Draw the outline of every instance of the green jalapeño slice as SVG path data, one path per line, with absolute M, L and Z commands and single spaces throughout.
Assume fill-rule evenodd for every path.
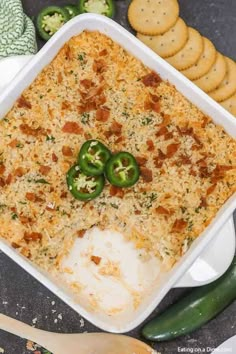
M 89 176 L 98 176 L 104 173 L 106 163 L 110 159 L 111 155 L 111 153 L 107 147 L 99 141 L 97 140 L 88 140 L 83 144 L 79 153 L 78 160 L 78 164 L 80 165 L 81 171 L 85 174 Z
M 134 185 L 138 181 L 140 174 L 139 168 L 134 156 L 127 152 L 119 152 L 111 157 L 109 161 L 107 162 L 105 170 L 106 176 L 109 182 L 113 185 L 119 187 L 130 187 Z
M 108 17 L 114 17 L 115 7 L 113 0 L 80 0 L 79 5 L 79 9 L 80 13 L 87 13 L 85 12 L 91 13 L 95 13 L 107 16 Z
M 66 176 L 68 188 L 72 195 L 78 200 L 84 201 L 88 201 L 94 199 L 100 195 L 104 187 L 105 183 L 105 179 L 103 175 L 99 176 L 88 176 L 84 174 L 81 170 L 79 165 L 75 165 L 71 167 Z
M 69 12 L 64 8 L 63 8 L 56 6 L 50 6 L 45 8 L 39 13 L 39 14 L 37 18 L 36 24 L 38 32 L 41 38 L 47 41 L 48 40 L 67 22 L 70 18 Z

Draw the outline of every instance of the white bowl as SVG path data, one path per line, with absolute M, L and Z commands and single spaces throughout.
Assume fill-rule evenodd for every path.
M 91 14 L 84 14 L 70 21 L 57 32 L 53 37 L 16 77 L 3 91 L 0 97 L 0 117 L 3 117 L 10 109 L 23 90 L 29 86 L 46 65 L 50 63 L 60 49 L 72 36 L 77 35 L 84 30 L 97 30 L 109 36 L 149 67 L 159 73 L 163 79 L 168 79 L 186 97 L 214 120 L 216 124 L 221 124 L 231 136 L 236 137 L 236 120 L 230 114 L 177 71 L 118 24 L 111 20 L 103 16 Z M 160 302 L 166 294 L 183 276 L 191 267 L 194 262 L 207 247 L 214 238 L 216 234 L 230 218 L 236 206 L 236 196 L 234 195 L 227 201 L 207 228 L 192 245 L 190 249 L 174 267 L 171 271 L 163 275 L 161 281 L 153 286 L 153 290 L 151 294 L 144 299 L 139 307 L 133 312 L 126 316 L 118 318 L 104 314 L 91 313 L 75 301 L 72 294 L 66 291 L 62 286 L 57 284 L 46 274 L 41 271 L 34 265 L 19 254 L 4 241 L 0 241 L 0 248 L 27 271 L 57 295 L 80 314 L 97 326 L 107 331 L 119 333 L 129 331 L 139 325 L 154 309 Z M 233 257 L 235 243 L 231 242 L 230 257 Z M 210 278 L 216 278 L 217 274 L 213 272 Z M 200 265 L 200 271 L 198 274 L 202 275 L 201 264 Z M 204 283 L 204 278 L 198 284 Z M 205 279 L 206 283 L 210 279 Z

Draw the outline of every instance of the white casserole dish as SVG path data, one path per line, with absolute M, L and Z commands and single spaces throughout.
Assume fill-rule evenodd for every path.
M 186 97 L 214 120 L 218 124 L 222 125 L 225 129 L 232 137 L 236 138 L 236 120 L 227 112 L 182 75 L 154 53 L 132 35 L 119 25 L 113 21 L 103 16 L 91 14 L 85 14 L 77 17 L 65 25 L 42 49 L 17 76 L 13 82 L 6 88 L 0 99 L 0 117 L 2 118 L 11 108 L 24 89 L 28 87 L 46 65 L 50 63 L 63 45 L 73 36 L 77 35 L 84 30 L 97 30 L 109 36 L 146 65 L 160 74 L 162 78 L 170 81 Z M 74 301 L 73 296 L 62 287 L 50 280 L 50 278 L 4 242 L 0 240 L 0 248 L 4 252 L 53 292 L 84 317 L 97 326 L 107 331 L 119 333 L 130 331 L 141 323 L 155 308 L 167 293 L 183 275 L 202 252 L 220 229 L 231 216 L 236 206 L 236 195 L 233 195 L 221 209 L 213 221 L 192 245 L 189 250 L 170 272 L 162 276 L 161 280 L 154 288 L 151 294 L 146 298 L 142 302 L 135 312 L 131 313 L 128 317 L 118 321 L 111 316 L 102 316 L 91 313 Z

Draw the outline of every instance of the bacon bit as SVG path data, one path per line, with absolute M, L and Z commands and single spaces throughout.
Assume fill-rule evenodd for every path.
M 156 134 L 155 133 L 156 137 L 159 137 L 164 135 L 169 132 L 168 131 L 168 130 L 165 125 L 164 127 L 163 125 L 163 128 L 162 126 Z
M 18 100 L 17 103 L 19 108 L 24 108 L 31 109 L 32 107 L 31 103 L 22 95 Z
M 96 108 L 97 108 L 102 105 L 106 102 L 106 97 L 103 92 L 102 94 L 98 96 L 95 98 L 95 102 Z
M 110 127 L 110 131 L 111 133 L 116 135 L 117 136 L 121 135 L 122 129 L 122 124 L 119 123 L 115 121 L 113 121 Z
M 150 151 L 154 151 L 155 147 L 153 141 L 149 139 L 149 140 L 146 141 L 146 143 L 148 147 L 148 149 L 146 150 Z
M 111 131 L 109 130 L 107 131 L 106 131 L 103 133 L 106 138 L 108 139 L 113 135 Z
M 143 77 L 142 78 L 142 83 L 147 87 L 157 87 L 162 81 L 162 80 L 159 75 L 154 72 L 152 72 L 148 74 Z
M 159 102 L 160 98 L 156 95 L 153 95 L 151 92 L 150 94 L 151 100 L 156 103 Z
M 69 110 L 71 107 L 71 105 L 69 101 L 63 101 L 61 107 L 62 110 Z
M 213 171 L 212 173 L 211 182 L 214 184 L 218 182 L 220 180 L 224 178 L 225 174 L 225 172 L 226 172 L 234 168 L 233 166 L 221 165 L 217 165 Z
M 6 168 L 4 164 L 0 164 L 0 175 L 1 175 L 5 172 Z
M 234 169 L 234 167 L 230 165 L 229 166 L 225 165 L 217 165 L 214 171 L 216 172 L 214 173 L 218 173 L 219 171 L 219 173 L 228 171 L 232 169 Z
M 201 167 L 207 167 L 206 157 L 203 158 L 198 160 L 198 161 L 195 163 Z
M 190 157 L 189 157 L 186 155 L 180 155 L 179 159 L 178 159 L 177 163 L 185 165 L 190 165 L 192 163 Z
M 5 183 L 8 185 L 10 185 L 13 180 L 13 178 L 12 174 L 9 174 L 6 179 Z
M 52 160 L 53 162 L 57 162 L 58 161 L 58 157 L 57 156 L 53 151 L 52 156 Z
M 179 128 L 181 127 L 177 126 L 176 127 L 178 131 L 181 136 L 185 135 L 192 136 L 193 134 L 193 129 L 192 127 L 188 128 L 190 127 L 185 127 Z
M 71 48 L 67 43 L 64 47 L 65 49 L 65 53 L 66 59 L 71 59 L 69 60 L 73 59 L 73 54 Z
M 15 213 L 17 213 L 17 211 L 16 207 L 11 207 L 10 210 Z
M 156 112 L 157 113 L 161 112 L 160 111 L 160 103 L 158 102 L 153 102 L 148 100 L 144 102 L 144 109 L 147 110 L 152 110 Z
M 163 160 L 165 160 L 167 156 L 163 153 L 161 149 L 158 149 L 158 159 Z
M 177 232 L 175 233 L 181 232 L 186 228 L 187 224 L 187 222 L 185 220 L 181 219 L 176 219 L 172 227 L 171 232 Z
M 106 72 L 106 68 L 107 66 L 104 60 L 102 59 L 95 60 L 97 59 L 95 59 L 93 63 L 93 66 L 92 67 L 94 72 L 98 73 L 99 74 L 104 72 L 105 70 Z
M 27 241 L 34 241 L 41 240 L 42 238 L 42 234 L 37 232 L 30 232 L 32 233 L 25 232 L 24 235 L 24 240 Z
M 62 154 L 65 156 L 69 156 L 67 157 L 72 156 L 73 156 L 73 152 L 71 148 L 68 146 L 63 146 L 62 149 Z
M 87 230 L 85 229 L 80 229 L 82 230 L 78 230 L 76 233 L 79 238 L 83 238 Z
M 101 257 L 97 256 L 93 256 L 93 254 L 90 258 L 92 262 L 93 262 L 97 265 L 99 265 L 101 261 Z
M 42 165 L 41 167 L 40 165 L 39 171 L 41 174 L 47 176 L 51 169 L 51 167 Z
M 27 192 L 25 196 L 27 200 L 28 200 L 32 202 L 41 202 L 45 201 L 43 199 L 39 197 L 34 193 Z
M 67 121 L 69 122 L 66 122 L 62 128 L 62 131 L 66 133 L 75 134 L 81 134 L 83 133 L 83 129 L 75 122 L 71 121 Z
M 115 140 L 115 144 L 117 144 L 125 140 L 126 139 L 122 136 L 121 136 Z
M 123 189 L 115 186 L 111 186 L 110 189 L 110 196 L 115 196 L 119 198 L 123 198 L 125 193 Z
M 174 136 L 172 132 L 167 132 L 169 133 L 165 134 L 164 139 L 165 141 L 168 140 L 172 139 Z
M 154 160 L 154 164 L 156 168 L 161 168 L 163 165 L 163 161 L 159 159 L 159 155 L 158 157 L 156 157 L 152 160 Z
M 14 172 L 14 176 L 19 177 L 21 177 L 26 173 L 24 169 L 25 168 L 19 167 L 15 169 Z
M 5 180 L 1 177 L 0 178 L 0 187 L 4 187 L 6 184 Z
M 202 147 L 203 145 L 199 138 L 196 134 L 192 134 L 192 136 L 195 141 L 199 147 Z
M 60 71 L 57 76 L 57 81 L 60 85 L 62 83 L 63 79 L 62 73 Z
M 101 86 L 93 87 L 88 91 L 89 92 L 85 94 L 83 98 L 88 101 L 95 97 L 100 96 L 102 94 L 104 87 L 103 85 L 99 85 Z
M 20 221 L 23 225 L 28 224 L 32 225 L 33 223 L 33 219 L 29 217 L 27 217 L 23 215 L 19 216 L 19 219 Z
M 140 169 L 141 176 L 142 176 L 144 181 L 147 182 L 151 182 L 153 179 L 152 171 L 149 169 L 145 167 L 141 166 Z
M 207 207 L 207 202 L 205 197 L 201 197 L 201 202 L 199 206 L 202 207 Z
M 167 146 L 167 150 L 166 157 L 169 158 L 173 157 L 174 155 L 178 150 L 181 144 L 179 143 L 173 143 L 175 144 L 171 144 Z
M 96 109 L 96 103 L 94 102 L 86 102 L 85 104 L 81 105 L 80 105 L 77 107 L 78 111 L 79 114 L 83 114 L 83 113 L 92 111 Z
M 135 215 L 140 215 L 141 213 L 141 211 L 139 210 L 135 210 L 134 214 L 135 212 Z
M 84 135 L 85 139 L 88 140 L 92 138 L 92 137 L 91 133 L 87 132 L 85 132 Z
M 201 127 L 203 128 L 207 127 L 206 126 L 210 121 L 210 119 L 206 116 L 204 116 L 202 120 L 202 122 Z
M 103 49 L 103 50 L 99 52 L 99 56 L 106 56 L 108 53 L 107 49 Z
M 161 107 L 159 102 L 155 102 L 157 103 L 151 103 L 151 108 L 154 112 L 159 113 L 160 113 L 160 111 Z
M 82 79 L 84 80 L 80 80 L 80 84 L 86 89 L 92 88 L 91 87 L 95 84 L 91 81 L 93 80 L 86 79 Z
M 68 193 L 65 191 L 63 191 L 60 196 L 60 198 L 64 199 L 65 198 L 67 197 Z
M 45 209 L 48 211 L 52 212 L 55 211 L 55 207 L 53 206 L 47 205 Z
M 189 174 L 190 172 L 190 176 L 191 175 L 195 177 L 197 176 L 197 172 L 195 170 L 194 172 L 193 166 L 190 170 Z
M 12 148 L 16 148 L 17 146 L 20 142 L 16 139 L 12 140 L 8 145 L 9 146 Z
M 157 124 L 158 127 L 168 126 L 166 125 L 170 124 L 171 120 L 171 116 L 167 114 L 164 114 L 162 113 L 163 120 L 162 121 L 160 124 Z
M 104 106 L 104 107 L 99 108 L 96 112 L 96 119 L 97 121 L 106 122 L 109 118 L 110 114 L 110 110 L 109 108 Z
M 211 174 L 208 170 L 208 167 L 206 166 L 201 166 L 199 169 L 199 174 L 200 178 L 207 178 L 211 176 Z
M 191 148 L 192 151 L 195 151 L 200 149 L 202 147 L 196 144 L 193 144 Z
M 170 210 L 167 209 L 161 206 L 157 206 L 159 207 L 154 210 L 159 214 L 168 216 L 173 215 L 174 211 Z
M 147 99 L 144 103 L 144 110 L 151 110 L 151 102 L 148 100 Z
M 136 156 L 135 158 L 139 166 L 143 166 L 147 163 L 148 159 L 146 157 L 142 156 Z
M 21 246 L 14 242 L 12 242 L 11 245 L 13 248 L 17 249 L 21 247 Z
M 37 136 L 42 135 L 46 136 L 47 134 L 46 130 L 43 128 L 39 127 L 35 129 L 31 127 L 27 124 L 21 124 L 20 127 L 21 132 L 26 135 L 37 137 Z

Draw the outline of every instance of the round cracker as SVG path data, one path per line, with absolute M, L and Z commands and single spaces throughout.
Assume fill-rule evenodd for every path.
M 216 61 L 208 72 L 208 73 L 198 79 L 193 81 L 197 86 L 207 93 L 217 88 L 223 80 L 226 73 L 226 62 L 223 55 L 222 55 L 218 52 L 217 51 Z
M 177 69 L 182 70 L 186 69 L 190 67 L 196 63 L 200 57 L 203 51 L 203 41 L 202 37 L 199 32 L 194 29 L 190 27 L 188 29 L 188 36 L 189 34 L 188 40 L 184 47 L 177 53 L 173 56 L 170 57 L 166 59 L 169 63 Z
M 235 94 L 226 100 L 220 103 L 221 105 L 233 115 L 236 117 L 236 94 Z
M 184 21 L 179 17 L 174 26 L 165 33 L 161 35 L 155 36 L 150 36 L 137 33 L 137 38 L 141 40 L 145 44 L 149 47 L 155 52 L 163 58 L 166 58 L 172 56 L 183 48 L 186 43 L 188 39 L 188 28 Z
M 143 34 L 152 35 L 158 35 L 164 33 L 174 26 L 178 18 L 179 14 L 179 6 L 177 0 L 133 0 L 130 5 L 128 9 L 128 19 L 132 27 L 138 32 Z
M 209 94 L 212 98 L 218 102 L 220 102 L 226 100 L 233 95 L 236 91 L 236 66 L 235 62 L 231 59 L 227 57 L 224 57 L 226 61 L 227 69 L 226 75 L 225 76 L 223 80 L 217 88 L 217 89 L 209 93 Z
M 204 37 L 203 38 L 203 46 L 204 48 L 199 60 L 196 63 L 196 64 L 187 69 L 182 71 L 182 72 L 187 78 L 191 80 L 195 80 L 205 75 L 210 69 L 214 63 L 216 59 L 216 52 L 217 54 L 215 47 L 212 42 L 208 39 Z

